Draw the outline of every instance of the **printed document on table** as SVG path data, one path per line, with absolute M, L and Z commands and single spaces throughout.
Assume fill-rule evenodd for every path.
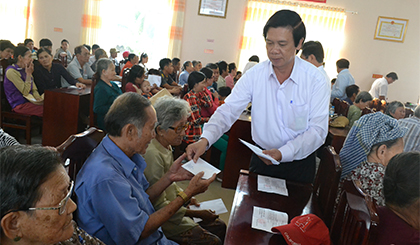
M 286 182 L 284 179 L 280 179 L 271 177 L 258 175 L 258 179 L 257 183 L 258 191 L 270 193 L 280 194 L 281 195 L 288 196 L 288 191 L 286 186 Z
M 262 230 L 267 232 L 272 233 L 271 228 L 274 227 L 288 224 L 288 217 L 287 213 L 276 211 L 270 209 L 262 208 L 254 206 L 253 209 L 252 223 L 251 227 L 254 229 Z
M 210 201 L 200 202 L 200 206 L 198 207 L 194 205 L 190 205 L 189 208 L 192 210 L 210 210 L 214 211 L 216 215 L 217 215 L 229 212 L 228 211 L 221 198 L 217 199 L 211 200 Z M 195 223 L 196 222 L 200 222 L 202 220 L 198 218 L 194 218 Z
M 274 165 L 278 165 L 279 163 L 279 162 L 275 160 L 275 159 L 268 155 L 262 152 L 263 150 L 258 147 L 251 144 L 241 139 L 239 139 L 241 143 L 242 143 L 250 149 L 257 155 L 266 159 L 270 160 Z
M 203 179 L 208 179 L 212 177 L 215 172 L 216 174 L 220 173 L 220 170 L 216 168 L 212 165 L 203 160 L 204 159 L 199 158 L 195 164 L 193 161 L 194 160 L 191 160 L 188 162 L 182 165 L 183 168 L 195 175 L 202 171 L 204 171 Z

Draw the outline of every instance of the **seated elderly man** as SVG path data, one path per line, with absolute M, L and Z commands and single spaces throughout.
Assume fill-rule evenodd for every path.
M 405 136 L 403 137 L 405 145 L 404 148 L 404 152 L 415 151 L 420 152 L 420 105 L 418 106 L 417 106 L 412 117 L 407 118 L 399 119 L 398 122 L 400 126 L 408 128 L 408 130 Z
M 83 45 L 82 45 L 75 47 L 75 56 L 68 66 L 67 69 L 71 76 L 79 82 L 86 84 L 91 84 L 92 82 L 92 78 L 94 74 L 94 71 L 93 71 L 88 63 L 89 58 L 90 54 L 88 49 Z
M 176 160 L 166 174 L 150 187 L 143 173 L 146 167 L 146 163 L 141 155 L 145 153 L 149 143 L 155 136 L 155 127 L 157 120 L 155 111 L 147 99 L 136 93 L 124 93 L 115 100 L 105 117 L 105 128 L 109 132 L 88 159 L 77 176 L 75 189 L 78 199 L 78 224 L 89 233 L 96 236 L 107 244 L 176 244 L 165 237 L 160 227 L 165 222 L 194 195 L 204 192 L 216 177 L 214 174 L 209 180 L 202 180 L 203 173 L 199 173 L 193 178 L 184 192 L 179 192 L 176 198 L 165 207 L 157 211 L 153 207 L 152 203 L 160 196 L 163 191 L 175 181 L 179 181 L 191 178 L 193 176 L 181 167 L 181 161 L 185 158 L 185 154 Z

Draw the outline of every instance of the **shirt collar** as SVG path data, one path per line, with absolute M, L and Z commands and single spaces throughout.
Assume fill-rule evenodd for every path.
M 299 57 L 295 56 L 294 64 L 293 66 L 291 75 L 285 81 L 285 82 L 290 79 L 290 80 L 296 84 L 300 83 L 299 82 L 299 78 L 298 80 L 299 75 L 296 67 L 300 65 L 298 63 L 302 62 L 302 61 Z M 273 76 L 277 81 L 276 75 L 273 68 L 272 63 L 269 59 L 268 61 L 269 71 L 269 76 Z
M 144 172 L 144 171 L 146 167 L 146 163 L 141 155 L 137 154 L 134 154 L 131 159 L 110 139 L 108 135 L 106 135 L 103 140 L 102 142 L 103 146 L 105 149 L 109 154 L 111 156 L 118 162 L 118 164 L 122 169 L 126 177 L 128 178 L 136 167 L 137 167 L 139 171 Z

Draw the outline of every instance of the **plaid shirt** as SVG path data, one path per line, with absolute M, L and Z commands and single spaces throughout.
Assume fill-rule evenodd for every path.
M 212 105 L 211 99 L 207 96 L 203 97 L 198 97 L 196 93 L 192 90 L 185 94 L 184 99 L 189 103 L 191 110 L 191 114 L 188 120 L 188 127 L 186 131 L 186 136 L 184 136 L 184 141 L 187 143 L 192 143 L 198 141 L 202 133 L 202 124 L 208 122 L 209 118 L 201 116 L 201 107 L 208 107 Z

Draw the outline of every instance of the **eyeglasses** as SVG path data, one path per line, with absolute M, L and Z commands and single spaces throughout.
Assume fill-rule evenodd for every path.
M 6 213 L 5 215 L 8 213 L 20 211 L 26 211 L 45 210 L 58 210 L 59 214 L 60 215 L 61 215 L 65 212 L 68 201 L 70 198 L 73 192 L 74 186 L 74 181 L 71 181 L 70 185 L 70 189 L 65 198 L 59 203 L 58 207 L 48 207 L 34 208 L 22 209 L 12 210 Z
M 50 207 L 32 208 L 28 208 L 29 211 L 42 210 L 58 210 L 59 214 L 60 215 L 61 215 L 65 212 L 68 201 L 70 198 L 73 192 L 74 186 L 74 181 L 71 181 L 70 185 L 70 189 L 65 198 L 61 201 L 60 202 L 58 207 Z M 24 211 L 23 209 L 22 211 Z
M 179 134 L 184 131 L 188 128 L 188 123 L 187 123 L 184 125 L 178 126 L 174 128 L 175 127 L 169 127 L 167 128 L 171 129 L 175 131 L 175 133 Z

